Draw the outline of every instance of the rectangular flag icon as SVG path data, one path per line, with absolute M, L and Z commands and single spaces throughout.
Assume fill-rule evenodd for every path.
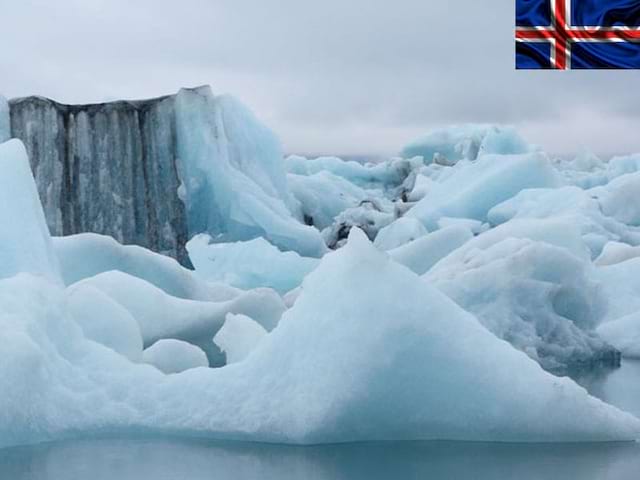
M 516 0 L 516 69 L 640 69 L 640 0 Z

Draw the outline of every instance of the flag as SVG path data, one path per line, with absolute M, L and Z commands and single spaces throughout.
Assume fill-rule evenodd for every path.
M 640 0 L 516 0 L 516 69 L 640 69 Z

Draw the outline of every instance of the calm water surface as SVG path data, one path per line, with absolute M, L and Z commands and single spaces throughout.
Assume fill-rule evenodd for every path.
M 640 444 L 633 443 L 605 444 L 559 444 L 545 445 L 436 442 L 382 443 L 300 447 L 215 442 L 187 439 L 97 439 L 65 442 L 0 450 L 0 480 L 34 479 L 41 480 L 112 480 L 149 479 L 158 480 L 241 479 L 289 480 L 342 479 L 505 479 L 640 480 Z M 640 416 L 640 362 L 625 361 L 622 368 L 608 375 L 592 375 L 579 380 L 595 395 Z

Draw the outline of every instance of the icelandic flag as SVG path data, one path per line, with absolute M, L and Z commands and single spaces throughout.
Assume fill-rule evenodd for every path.
M 516 0 L 516 69 L 640 69 L 640 0 Z

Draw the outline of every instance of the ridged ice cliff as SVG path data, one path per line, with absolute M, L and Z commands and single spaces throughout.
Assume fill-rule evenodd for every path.
M 214 96 L 209 87 L 184 89 L 175 95 L 140 101 L 123 101 L 85 105 L 66 105 L 41 97 L 29 97 L 10 100 L 8 110 L 0 108 L 0 136 L 19 138 L 26 146 L 51 234 L 58 236 L 92 232 L 108 235 L 125 244 L 136 244 L 173 257 L 185 265 L 190 265 L 185 245 L 191 235 L 204 232 L 219 240 L 242 240 L 271 235 L 271 241 L 284 250 L 295 250 L 307 255 L 320 255 L 324 250 L 324 245 L 317 231 L 302 224 L 300 207 L 288 192 L 281 148 L 277 138 L 238 102 L 228 96 Z

